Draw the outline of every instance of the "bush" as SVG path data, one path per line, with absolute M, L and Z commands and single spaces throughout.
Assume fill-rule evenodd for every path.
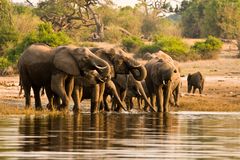
M 122 44 L 127 51 L 130 52 L 134 52 L 144 45 L 144 42 L 139 38 L 135 36 L 130 36 L 122 39 Z
M 34 43 L 43 43 L 48 45 L 54 47 L 61 45 L 66 44 L 70 42 L 70 39 L 65 33 L 61 32 L 54 32 L 51 25 L 48 23 L 44 23 L 39 25 L 37 31 L 35 31 L 29 34 L 23 39 L 21 43 L 19 43 L 16 47 L 9 50 L 7 56 L 9 61 L 13 62 L 17 62 L 16 61 L 20 55 L 24 50 L 26 48 L 30 45 Z
M 201 42 L 197 42 L 190 48 L 194 51 L 192 52 L 195 52 L 201 56 L 201 58 L 205 59 L 216 58 L 220 49 L 221 49 L 222 45 L 222 44 L 221 40 L 212 36 L 210 36 L 205 40 L 207 41 Z
M 11 61 L 10 63 L 7 58 L 1 57 L 0 58 L 0 69 L 3 69 L 11 65 Z
M 180 38 L 171 36 L 154 36 L 153 41 L 154 41 L 153 44 L 149 45 L 144 45 L 144 46 L 140 48 L 139 53 L 141 57 L 144 53 L 150 52 L 148 53 L 154 53 L 159 51 L 160 50 L 167 53 L 168 54 L 174 59 L 177 60 L 183 60 L 192 59 L 195 57 L 194 53 L 190 53 L 190 47 L 181 40 Z
M 124 35 L 120 30 L 118 26 L 114 25 L 111 25 L 106 27 L 107 29 L 105 31 L 105 35 L 104 40 L 111 43 L 117 43 L 121 41 L 121 40 L 124 36 Z
M 155 44 L 143 45 L 139 50 L 140 57 L 144 54 L 148 52 L 150 53 L 154 53 L 160 51 L 158 50 L 162 50 L 161 49 L 159 45 L 154 43 Z

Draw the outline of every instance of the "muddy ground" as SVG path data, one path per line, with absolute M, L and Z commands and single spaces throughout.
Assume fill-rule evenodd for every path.
M 180 63 L 181 69 L 182 78 L 182 82 L 180 102 L 180 107 L 176 108 L 171 106 L 172 111 L 235 111 L 240 111 L 240 59 L 237 58 L 237 54 L 238 52 L 235 46 L 231 44 L 225 44 L 218 58 L 214 60 L 202 60 L 198 61 L 184 62 Z M 13 106 L 21 108 L 24 106 L 24 99 L 23 95 L 19 95 L 19 80 L 18 75 L 13 75 L 15 76 L 0 77 L 0 106 L 5 108 L 9 106 Z M 205 86 L 203 94 L 199 95 L 198 91 L 194 94 L 187 94 L 187 83 L 186 81 L 188 73 L 192 73 L 197 71 L 202 72 L 205 77 Z M 47 103 L 46 96 L 42 96 L 44 106 Z M 85 100 L 83 103 L 84 106 L 89 106 L 89 101 Z

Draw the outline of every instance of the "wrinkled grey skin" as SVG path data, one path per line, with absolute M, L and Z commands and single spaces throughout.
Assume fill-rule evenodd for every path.
M 172 87 L 175 77 L 180 77 L 180 75 L 177 68 L 174 64 L 172 60 L 166 59 L 168 60 L 163 59 L 155 58 L 147 62 L 145 66 L 147 70 L 147 76 L 145 80 L 146 81 L 146 85 L 150 95 L 151 103 L 155 109 L 156 105 L 157 107 L 157 111 L 160 112 L 169 112 L 169 103 L 170 97 L 172 93 Z
M 102 48 L 90 48 L 91 51 L 96 55 L 101 58 L 108 62 L 111 68 L 111 76 L 113 80 L 117 74 L 122 74 L 127 75 L 131 72 L 133 74 L 135 79 L 140 80 L 144 79 L 146 76 L 146 69 L 142 65 L 131 58 L 130 58 L 126 56 L 125 52 L 118 48 L 112 48 L 108 49 Z M 117 92 L 113 89 L 116 88 L 112 82 L 111 81 L 108 83 L 104 83 L 105 88 L 106 86 L 106 90 L 110 90 L 116 96 L 114 96 L 117 101 L 119 109 L 124 108 L 122 103 L 118 100 L 122 100 L 119 95 L 116 95 L 115 92 Z M 101 89 L 99 95 L 98 93 L 99 101 L 95 103 L 97 103 L 101 105 L 100 109 L 111 110 L 105 105 L 108 104 L 101 99 L 108 97 L 106 93 L 104 97 L 104 91 L 105 89 Z
M 145 102 L 145 103 L 153 109 L 153 108 L 147 97 L 147 96 L 143 87 L 141 81 L 136 81 L 132 75 L 130 74 L 127 81 L 126 80 L 126 76 L 124 75 L 118 75 L 115 79 L 115 84 L 118 88 L 120 90 L 127 90 L 125 102 L 126 102 L 128 110 L 131 110 L 133 108 L 133 104 L 132 99 L 134 97 L 139 97 L 138 101 L 139 109 L 141 109 L 140 106 L 141 106 L 140 101 L 140 96 Z
M 45 45 L 41 44 L 33 44 L 26 49 L 22 55 L 19 60 L 18 67 L 20 75 L 20 83 L 23 87 L 25 94 L 26 103 L 26 107 L 30 107 L 30 91 L 32 87 L 34 91 L 35 103 L 36 110 L 42 108 L 39 92 L 42 87 L 44 87 L 49 101 L 49 108 L 52 109 L 53 105 L 53 96 L 54 94 L 62 100 L 62 104 L 60 105 L 58 109 L 64 109 L 68 107 L 70 100 L 70 96 L 72 92 L 74 84 L 74 76 L 78 76 L 90 70 L 97 70 L 99 74 L 99 79 L 106 80 L 109 75 L 110 69 L 108 63 L 93 54 L 89 49 L 85 48 L 80 48 L 72 46 L 61 46 L 53 49 Z
M 202 94 L 204 86 L 204 81 L 205 81 L 203 76 L 198 70 L 198 72 L 191 74 L 189 72 L 189 74 L 187 78 L 188 88 L 188 93 L 190 93 L 193 87 L 193 93 L 195 93 L 196 89 L 198 89 L 200 94 Z

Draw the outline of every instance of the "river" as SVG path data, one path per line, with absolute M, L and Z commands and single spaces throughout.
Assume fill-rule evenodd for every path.
M 113 113 L 103 113 L 92 115 L 88 113 L 63 115 L 22 116 L 4 116 L 0 117 L 0 159 L 30 159 L 102 159 L 106 160 L 123 159 L 155 159 L 178 160 L 223 159 L 226 160 L 231 159 L 235 160 L 240 159 L 240 113 L 210 112 L 173 112 L 168 114 L 140 113 L 129 113 L 125 114 Z

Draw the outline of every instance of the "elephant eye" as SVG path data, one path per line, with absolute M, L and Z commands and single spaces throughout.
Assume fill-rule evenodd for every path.
M 174 73 L 177 73 L 177 70 L 175 68 Z

